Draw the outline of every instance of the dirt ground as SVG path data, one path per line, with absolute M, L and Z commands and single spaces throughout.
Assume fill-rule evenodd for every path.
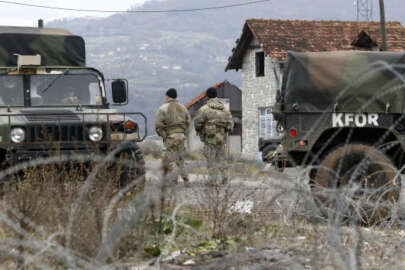
M 404 224 L 402 218 L 403 200 L 390 206 L 391 215 L 378 224 L 363 226 L 353 217 L 341 217 L 347 212 L 345 208 L 327 215 L 321 212 L 308 185 L 305 170 L 289 170 L 282 174 L 263 164 L 236 160 L 225 169 L 229 181 L 223 184 L 220 174 L 214 175 L 195 160 L 187 162 L 192 181 L 188 186 L 181 182 L 168 185 L 160 171 L 159 159 L 147 159 L 147 186 L 144 193 L 117 192 L 103 173 L 90 186 L 88 181 L 76 180 L 74 175 L 53 173 L 51 179 L 45 177 L 49 171 L 35 172 L 36 177 L 3 198 L 0 207 L 0 269 L 135 269 L 323 269 L 405 269 Z M 336 197 L 338 201 L 346 201 L 348 197 Z M 65 177 L 71 181 L 60 182 L 60 177 Z

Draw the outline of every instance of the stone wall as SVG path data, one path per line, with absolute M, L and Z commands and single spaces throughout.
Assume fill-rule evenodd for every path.
M 242 66 L 242 118 L 243 124 L 242 139 L 243 153 L 246 158 L 256 159 L 258 155 L 259 115 L 259 108 L 262 107 L 272 106 L 274 104 L 276 96 L 276 82 L 273 69 L 274 63 L 271 59 L 266 56 L 265 59 L 265 72 L 263 77 L 256 77 L 256 52 L 261 52 L 262 50 L 256 40 L 253 40 L 250 47 L 245 53 Z

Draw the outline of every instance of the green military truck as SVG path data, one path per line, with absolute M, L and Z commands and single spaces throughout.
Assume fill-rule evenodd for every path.
M 54 155 L 71 157 L 78 155 L 93 157 L 97 154 L 106 155 L 112 151 L 115 145 L 120 147 L 115 153 L 115 157 L 120 158 L 124 156 L 126 161 L 120 176 L 121 185 L 136 178 L 140 179 L 143 185 L 145 170 L 143 157 L 137 143 L 146 137 L 146 118 L 142 113 L 136 112 L 120 113 L 110 105 L 126 105 L 128 101 L 128 82 L 124 79 L 111 80 L 111 93 L 113 104 L 108 102 L 104 76 L 100 71 L 86 66 L 85 42 L 82 37 L 74 35 L 64 29 L 16 27 L 0 27 L 0 161 L 3 168 L 16 163 Z
M 316 196 L 316 201 L 322 205 L 332 205 L 332 195 L 321 194 L 321 191 L 334 190 L 356 183 L 358 191 L 353 194 L 357 199 L 368 192 L 368 198 L 375 206 L 398 200 L 400 191 L 400 176 L 405 164 L 405 52 L 381 52 L 348 51 L 344 52 L 330 52 L 308 53 L 288 52 L 282 86 L 277 95 L 277 101 L 273 114 L 284 134 L 281 144 L 273 161 L 278 168 L 288 167 L 309 166 L 310 185 Z M 362 213 L 364 218 L 376 218 L 387 214 L 378 207 Z

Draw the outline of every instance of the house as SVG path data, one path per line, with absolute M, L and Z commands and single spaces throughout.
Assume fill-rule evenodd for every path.
M 234 153 L 240 153 L 242 149 L 242 136 L 241 138 L 242 132 L 241 119 L 242 115 L 241 106 L 241 90 L 237 87 L 227 81 L 225 81 L 212 86 L 217 89 L 218 98 L 223 102 L 226 107 L 231 113 L 235 124 L 234 129 L 232 133 L 229 137 L 229 150 Z M 204 105 L 208 99 L 206 96 L 206 91 L 204 91 L 191 100 L 186 106 L 190 113 L 190 114 L 193 121 L 197 114 L 198 110 Z M 187 136 L 188 140 L 188 150 L 194 151 L 202 148 L 204 146 L 195 132 L 194 127 L 194 120 L 192 123 Z
M 247 19 L 240 37 L 236 42 L 236 47 L 233 49 L 225 70 L 242 70 L 242 145 L 245 156 L 253 158 L 257 157 L 259 137 L 266 139 L 277 135 L 276 126 L 271 114 L 272 107 L 275 102 L 277 89 L 281 80 L 283 64 L 288 50 L 305 52 L 343 50 L 378 50 L 381 45 L 380 22 L 323 21 L 284 20 L 262 19 Z M 387 22 L 386 26 L 387 30 L 387 48 L 391 51 L 401 51 L 405 49 L 405 28 L 398 22 Z

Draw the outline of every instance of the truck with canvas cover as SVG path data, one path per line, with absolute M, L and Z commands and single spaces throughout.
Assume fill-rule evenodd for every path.
M 137 143 L 146 137 L 146 118 L 141 112 L 130 112 L 120 113 L 117 109 L 113 109 L 112 105 L 120 106 L 128 104 L 128 84 L 126 79 L 111 80 L 112 97 L 113 105 L 107 101 L 106 80 L 100 71 L 86 66 L 85 43 L 82 37 L 74 35 L 62 29 L 17 27 L 0 27 L 0 161 L 3 168 L 19 162 L 29 161 L 41 157 L 57 156 L 70 161 L 80 157 L 85 163 L 98 155 L 111 155 L 115 161 L 112 166 L 118 167 L 118 163 L 123 164 L 119 173 L 119 183 L 124 185 L 131 181 L 139 181 L 139 187 L 143 187 L 145 170 L 143 157 Z M 119 158 L 126 162 L 118 162 Z
M 349 190 L 353 193 L 345 198 L 355 198 L 361 207 L 358 216 L 362 222 L 371 223 L 376 222 L 389 215 L 389 206 L 398 200 L 400 189 L 400 174 L 405 162 L 405 52 L 338 51 L 340 52 L 324 52 L 308 53 L 288 52 L 281 90 L 277 93 L 277 100 L 273 113 L 284 135 L 274 160 L 275 165 L 289 167 L 308 166 L 310 184 L 317 203 L 327 209 L 342 203 L 341 197 L 337 196 L 337 191 Z M 346 205 L 348 209 L 354 207 Z

